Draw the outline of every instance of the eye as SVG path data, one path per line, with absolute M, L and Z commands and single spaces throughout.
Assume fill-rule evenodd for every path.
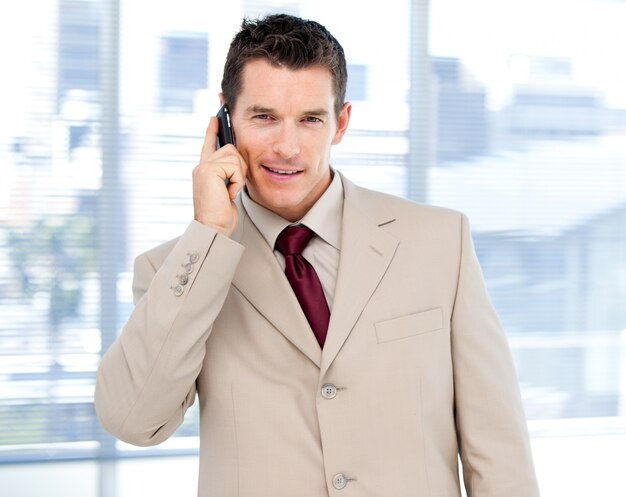
M 253 116 L 253 119 L 258 120 L 270 120 L 271 118 L 272 117 L 268 114 L 258 114 Z
M 311 123 L 320 123 L 324 122 L 318 117 L 312 116 L 308 116 L 304 118 L 305 121 Z

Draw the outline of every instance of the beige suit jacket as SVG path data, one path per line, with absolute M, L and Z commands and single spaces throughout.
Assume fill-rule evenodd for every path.
M 106 353 L 98 371 L 95 402 L 98 415 L 105 428 L 120 439 L 138 445 L 158 444 L 174 433 L 197 394 L 200 402 L 200 497 L 452 497 L 461 495 L 457 462 L 460 451 L 467 494 L 473 497 L 537 497 L 538 492 L 516 376 L 503 331 L 486 293 L 465 216 L 453 211 L 425 206 L 360 188 L 343 178 L 345 196 L 341 256 L 331 320 L 325 346 L 322 352 L 271 249 L 241 208 L 239 226 L 230 240 L 193 221 L 181 237 L 137 257 L 134 284 L 136 307 L 119 338 Z M 188 283 L 179 286 L 178 276 L 188 271 Z

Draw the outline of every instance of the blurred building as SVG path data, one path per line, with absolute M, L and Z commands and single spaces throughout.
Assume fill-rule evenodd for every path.
M 496 117 L 498 129 L 494 131 L 501 140 L 500 146 L 507 148 L 522 146 L 529 140 L 571 140 L 600 136 L 611 128 L 613 112 L 605 107 L 601 92 L 596 88 L 577 84 L 574 79 L 572 63 L 571 59 L 560 57 L 520 56 L 514 57 L 512 63 L 515 79 L 512 87 L 510 103 L 499 112 Z
M 450 161 L 459 161 L 468 160 L 475 156 L 483 155 L 487 153 L 489 146 L 489 127 L 486 101 L 487 95 L 485 88 L 476 81 L 471 79 L 459 59 L 448 57 L 433 57 L 432 66 L 436 83 L 434 93 L 436 97 L 436 140 L 437 164 L 441 166 Z

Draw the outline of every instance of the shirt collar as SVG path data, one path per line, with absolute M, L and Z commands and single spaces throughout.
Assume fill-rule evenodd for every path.
M 344 198 L 343 187 L 339 174 L 331 169 L 333 177 L 330 185 L 318 200 L 299 222 L 292 223 L 253 201 L 244 188 L 242 192 L 242 202 L 247 214 L 258 229 L 270 247 L 274 249 L 276 239 L 282 230 L 289 225 L 304 224 L 312 230 L 327 243 L 339 250 L 341 243 L 341 232 L 343 212 L 343 202 Z

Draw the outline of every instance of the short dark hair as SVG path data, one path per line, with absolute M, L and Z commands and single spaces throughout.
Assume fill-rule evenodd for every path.
M 288 68 L 294 70 L 317 66 L 328 68 L 332 78 L 335 101 L 335 112 L 338 117 L 344 103 L 347 83 L 347 67 L 343 48 L 330 32 L 322 25 L 316 22 L 285 14 L 274 14 L 255 20 L 244 18 L 240 30 L 232 40 L 225 62 L 222 83 L 222 91 L 226 102 L 233 108 L 242 89 L 242 75 L 246 62 L 257 59 L 263 59 L 275 66 Z

